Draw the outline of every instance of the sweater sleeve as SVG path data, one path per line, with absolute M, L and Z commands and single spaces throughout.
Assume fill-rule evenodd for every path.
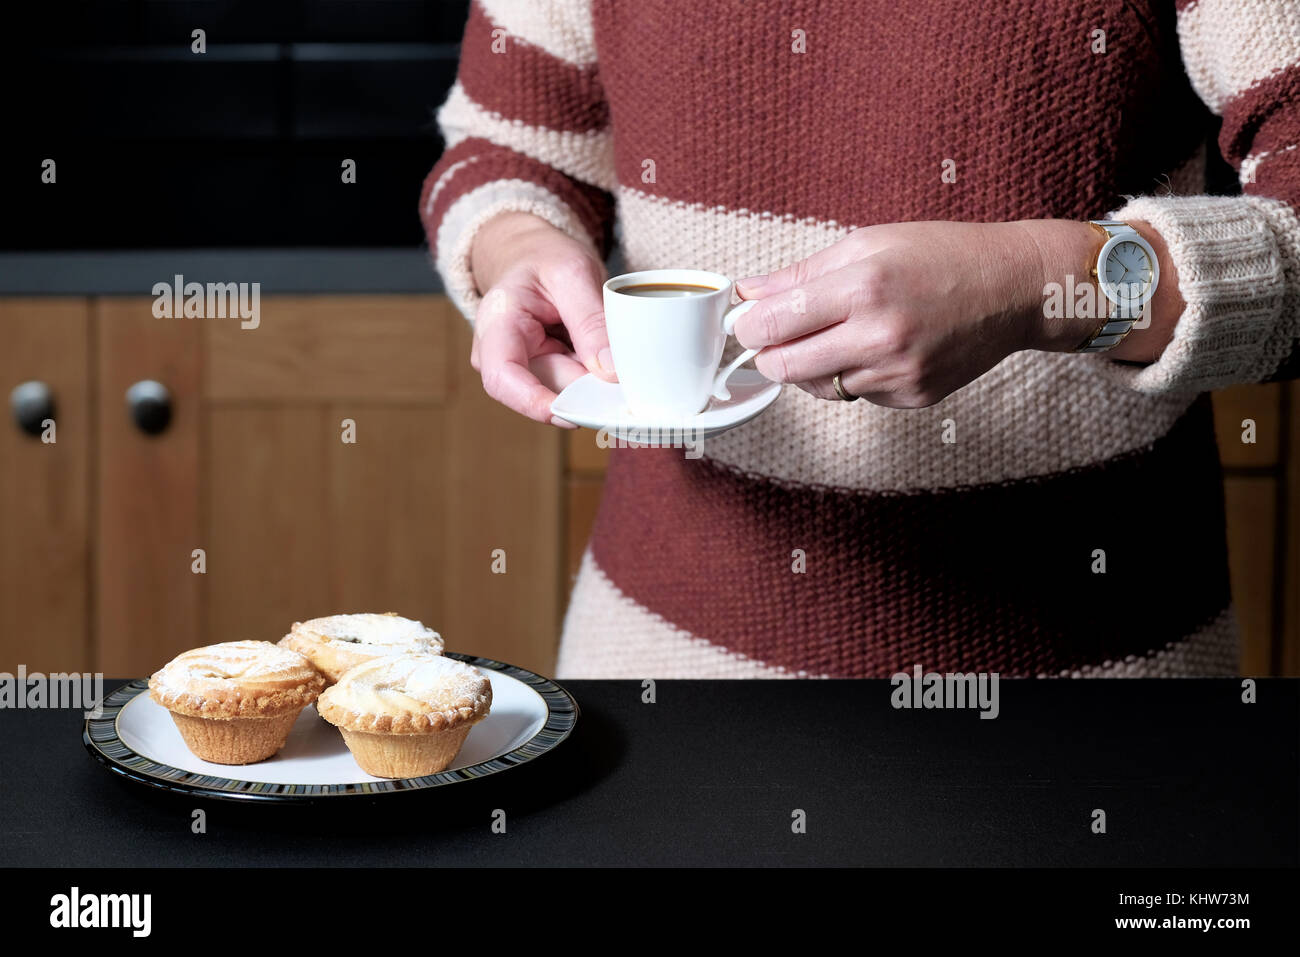
M 612 221 L 613 155 L 607 108 L 598 77 L 589 0 L 474 0 L 465 31 L 456 81 L 436 116 L 446 149 L 423 184 L 420 212 L 434 262 L 454 303 L 471 322 L 481 298 L 470 272 L 469 254 L 475 234 L 486 221 L 504 211 L 521 211 L 536 214 L 603 255 L 607 252 Z
M 1177 29 L 1184 65 L 1196 93 L 1222 121 L 1219 142 L 1222 154 L 1238 173 L 1242 196 L 1145 196 L 1131 199 L 1108 218 L 1147 221 L 1166 241 L 1186 307 L 1161 358 L 1146 366 L 1124 365 L 1101 357 L 1111 375 L 1144 393 L 1198 392 L 1235 384 L 1300 377 L 1300 148 L 1300 4 L 1275 0 L 1178 0 Z

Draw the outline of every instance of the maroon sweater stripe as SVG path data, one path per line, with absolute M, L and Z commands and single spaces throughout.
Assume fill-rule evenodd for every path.
M 1243 191 L 1249 194 L 1286 200 L 1294 209 L 1300 202 L 1300 118 L 1300 65 L 1295 65 L 1265 78 L 1225 104 L 1223 129 L 1220 135 L 1220 147 L 1225 157 L 1238 169 L 1245 155 L 1269 152 L 1255 168 L 1255 182 L 1243 184 Z M 1268 378 L 1267 382 L 1300 378 L 1300 342 Z
M 1202 627 L 1228 607 L 1222 491 L 1209 399 L 1203 395 L 1168 434 L 1149 448 L 1098 465 L 1044 477 L 949 490 L 886 494 L 790 486 L 739 474 L 673 449 L 615 450 L 592 542 L 593 559 L 623 593 L 697 637 L 772 665 L 844 677 L 883 677 L 917 664 L 943 671 L 979 665 L 1009 675 L 1046 674 L 1149 653 Z M 806 573 L 793 573 L 794 549 L 806 549 Z M 1105 550 L 1106 574 L 1093 574 L 1094 549 Z
M 595 66 L 583 67 L 567 63 L 539 48 L 506 35 L 495 39 L 492 31 L 500 29 L 475 2 L 471 9 L 462 46 L 458 78 L 467 94 L 479 105 L 510 119 L 559 131 L 585 132 L 601 129 L 608 125 L 608 111 Z M 504 44 L 503 52 L 493 53 L 493 43 Z
M 446 152 L 424 183 L 420 206 L 423 215 L 430 194 L 442 175 L 460 161 L 478 157 L 454 172 L 438 194 L 431 212 L 424 215 L 426 229 L 434 236 L 448 208 L 469 191 L 500 179 L 518 179 L 545 187 L 570 207 L 603 255 L 608 251 L 612 226 L 612 199 L 607 192 L 575 180 L 554 169 L 525 155 L 482 139 L 470 137 Z
M 614 65 L 600 77 L 612 104 L 617 176 L 620 184 L 672 200 L 857 225 L 923 219 L 987 220 L 1051 216 L 1096 217 L 1122 203 L 1122 193 L 1146 194 L 1190 156 L 1207 135 L 1210 117 L 1181 72 L 1165 69 L 1178 56 L 1171 7 L 1140 15 L 1130 4 L 1084 0 L 1041 8 L 1020 3 L 1013 14 L 1000 4 L 898 4 L 860 30 L 845 27 L 843 6 L 796 0 L 788 5 L 736 4 L 723 39 L 715 30 L 665 30 L 681 13 L 671 0 L 599 6 L 596 28 L 601 56 Z M 988 63 L 987 37 L 1006 35 L 1008 16 L 1017 17 L 1017 43 L 1004 43 Z M 1091 53 L 1087 38 L 1094 27 L 1107 30 L 1107 53 Z M 807 31 L 808 53 L 791 52 L 793 27 Z M 920 36 L 942 47 L 937 55 L 899 55 L 918 49 Z M 712 104 L 748 103 L 743 115 L 716 111 Z M 943 182 L 944 160 L 955 162 L 956 182 Z M 736 156 L 745 157 L 745 176 L 736 176 Z M 646 182 L 646 160 L 654 161 L 654 182 Z
M 1237 167 L 1247 154 L 1279 150 L 1300 143 L 1300 65 L 1293 65 L 1261 80 L 1224 104 L 1223 109 L 1224 122 L 1219 141 L 1223 156 Z M 1286 193 L 1287 198 L 1299 198 L 1293 193 Z
M 1264 158 L 1256 168 L 1255 182 L 1243 185 L 1243 191 L 1249 194 L 1272 198 L 1284 198 L 1293 204 L 1300 201 L 1300 148 L 1277 152 Z

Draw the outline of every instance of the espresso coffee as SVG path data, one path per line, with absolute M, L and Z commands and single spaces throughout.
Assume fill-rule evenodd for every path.
M 670 283 L 647 283 L 624 286 L 614 291 L 622 294 L 645 298 L 656 298 L 660 299 L 679 298 L 710 294 L 718 291 L 716 287 L 693 284 Z

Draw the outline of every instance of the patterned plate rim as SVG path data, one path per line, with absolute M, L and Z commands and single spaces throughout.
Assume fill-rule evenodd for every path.
M 99 717 L 86 718 L 81 740 L 91 755 L 110 770 L 133 781 L 164 790 L 228 800 L 259 802 L 310 801 L 327 797 L 375 795 L 419 791 L 486 777 L 526 763 L 551 751 L 570 736 L 581 713 L 575 698 L 556 682 L 519 667 L 491 659 L 449 652 L 445 656 L 517 679 L 541 696 L 547 710 L 546 722 L 536 734 L 515 749 L 484 762 L 423 777 L 340 784 L 277 784 L 193 773 L 143 757 L 126 746 L 118 735 L 116 723 L 123 706 L 148 689 L 148 679 L 134 679 L 107 695 Z

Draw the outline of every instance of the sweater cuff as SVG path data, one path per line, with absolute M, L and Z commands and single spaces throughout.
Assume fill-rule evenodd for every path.
M 1119 364 L 1101 354 L 1097 358 L 1110 378 L 1145 394 L 1196 393 L 1238 383 L 1263 381 L 1276 371 L 1289 353 L 1296 331 L 1294 302 L 1284 311 L 1287 288 L 1295 288 L 1300 230 L 1294 212 L 1284 203 L 1259 197 L 1172 196 L 1135 198 L 1107 218 L 1125 221 L 1147 221 L 1164 240 L 1177 274 L 1180 292 L 1186 306 L 1160 359 L 1148 365 Z
M 467 319 L 472 323 L 482 297 L 474 285 L 469 254 L 477 231 L 489 220 L 502 212 L 526 212 L 538 216 L 596 252 L 597 246 L 577 216 L 558 196 L 541 186 L 524 180 L 496 180 L 475 188 L 459 198 L 448 208 L 437 229 L 434 253 L 435 265 L 442 277 L 447 295 Z

